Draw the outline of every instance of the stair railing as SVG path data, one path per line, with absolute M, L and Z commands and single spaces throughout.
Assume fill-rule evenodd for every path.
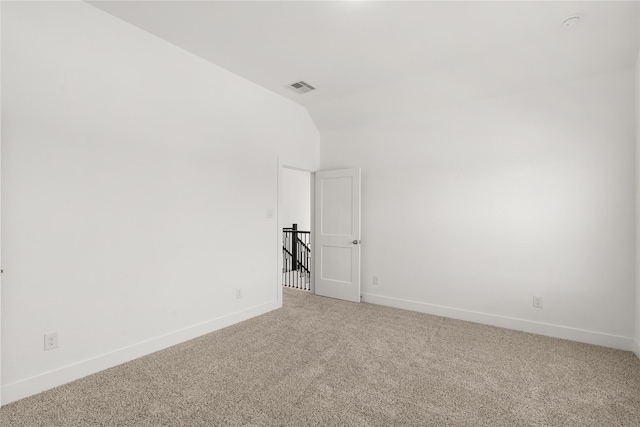
M 306 231 L 298 230 L 298 224 L 293 224 L 292 228 L 283 228 L 283 286 L 310 291 L 310 281 L 311 273 L 310 269 L 311 263 L 311 258 L 310 231 Z

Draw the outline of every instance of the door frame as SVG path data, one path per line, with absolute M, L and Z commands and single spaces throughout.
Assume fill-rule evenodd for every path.
M 295 162 L 289 162 L 278 158 L 277 181 L 277 222 L 277 249 L 276 293 L 278 305 L 281 307 L 283 302 L 282 295 L 283 290 L 282 281 L 283 259 L 282 249 L 283 233 L 282 229 L 284 224 L 283 217 L 283 168 L 307 172 L 310 174 L 310 226 L 311 230 L 310 241 L 311 248 L 314 248 L 315 208 L 315 171 L 296 165 Z M 310 260 L 310 268 L 312 273 L 310 279 L 310 292 L 315 295 L 315 278 L 313 272 L 315 271 L 314 264 L 316 263 L 313 255 Z

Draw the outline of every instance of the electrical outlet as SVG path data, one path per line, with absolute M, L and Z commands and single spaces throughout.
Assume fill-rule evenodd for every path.
M 373 285 L 379 285 L 379 276 L 374 275 L 372 281 Z
M 543 308 L 543 298 L 540 296 L 533 296 L 533 307 L 538 308 Z
M 44 349 L 45 351 L 54 349 L 58 347 L 58 334 L 56 331 L 55 333 L 45 334 L 44 337 Z
M 241 299 L 243 296 L 242 288 L 237 288 L 236 291 L 236 299 Z

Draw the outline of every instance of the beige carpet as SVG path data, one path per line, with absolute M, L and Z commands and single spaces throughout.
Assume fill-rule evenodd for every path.
M 337 301 L 294 290 L 285 290 L 285 308 L 0 408 L 0 426 L 13 426 L 332 426 L 640 426 L 640 360 L 632 353 L 378 306 Z

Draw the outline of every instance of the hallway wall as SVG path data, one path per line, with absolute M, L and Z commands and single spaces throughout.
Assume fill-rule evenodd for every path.
M 310 172 L 297 170 L 284 167 L 282 172 L 283 178 L 283 227 L 291 227 L 294 223 L 298 224 L 298 230 L 311 231 L 311 226 L 310 222 L 311 214 L 310 208 L 311 204 L 311 179 Z

